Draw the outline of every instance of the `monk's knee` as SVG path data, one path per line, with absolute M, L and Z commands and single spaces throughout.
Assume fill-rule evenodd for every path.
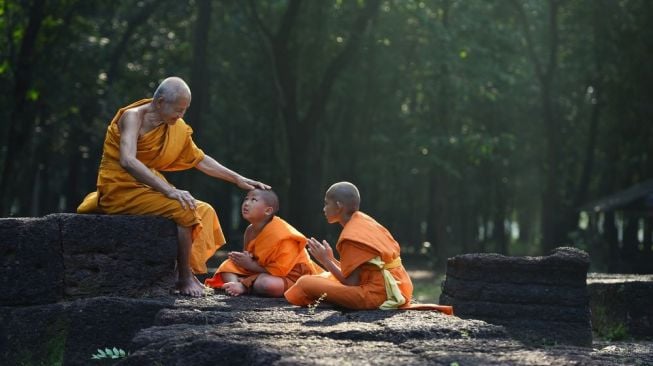
M 192 227 L 177 225 L 177 229 L 178 237 L 180 243 L 187 241 L 192 240 Z
M 256 280 L 253 285 L 253 289 L 255 293 L 265 296 L 276 297 L 282 297 L 284 292 L 284 282 L 282 278 L 271 276 L 266 276 L 260 275 Z

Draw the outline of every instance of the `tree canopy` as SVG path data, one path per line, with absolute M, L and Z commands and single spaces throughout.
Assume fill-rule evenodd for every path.
M 560 245 L 579 245 L 578 208 L 588 201 L 653 177 L 653 91 L 652 2 L 647 0 L 542 0 L 479 1 L 445 0 L 210 1 L 206 0 L 117 2 L 105 0 L 0 0 L 0 119 L 0 216 L 37 216 L 55 212 L 72 212 L 94 186 L 106 128 L 116 110 L 138 99 L 150 97 L 159 81 L 172 74 L 186 79 L 193 92 L 193 101 L 185 119 L 194 129 L 194 140 L 204 151 L 228 167 L 272 185 L 281 198 L 281 215 L 309 236 L 333 238 L 336 232 L 327 226 L 321 214 L 324 190 L 340 179 L 356 183 L 362 194 L 362 208 L 388 227 L 406 249 L 441 264 L 450 255 L 474 250 L 516 254 L 539 254 Z M 194 171 L 168 175 L 171 181 L 213 205 L 233 240 L 241 228 L 238 209 L 244 192 Z

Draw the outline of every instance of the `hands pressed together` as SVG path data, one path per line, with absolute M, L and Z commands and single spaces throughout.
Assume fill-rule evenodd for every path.
M 333 251 L 329 243 L 325 240 L 320 242 L 316 239 L 311 237 L 307 242 L 307 246 L 306 247 L 308 251 L 320 264 L 324 265 L 334 259 Z
M 247 251 L 239 252 L 233 251 L 228 253 L 228 258 L 232 261 L 239 266 L 249 270 L 254 270 L 257 263 L 253 257 L 252 253 Z

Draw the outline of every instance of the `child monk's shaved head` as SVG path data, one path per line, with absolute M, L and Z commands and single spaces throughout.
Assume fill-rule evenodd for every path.
M 272 207 L 273 211 L 272 213 L 273 215 L 277 213 L 279 209 L 279 200 L 277 195 L 274 191 L 270 190 L 265 190 L 257 189 L 255 190 L 254 190 L 259 196 L 268 206 Z
M 334 183 L 327 191 L 326 196 L 327 198 L 340 203 L 346 209 L 347 213 L 352 213 L 359 210 L 360 204 L 360 195 L 359 191 L 355 185 L 349 182 L 343 182 Z

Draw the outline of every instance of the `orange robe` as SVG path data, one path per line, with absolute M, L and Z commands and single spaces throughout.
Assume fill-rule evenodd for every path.
M 311 304 L 323 294 L 327 293 L 324 301 L 351 309 L 384 309 L 409 307 L 413 290 L 412 282 L 400 261 L 400 247 L 388 230 L 363 212 L 357 211 L 343 229 L 336 246 L 340 259 L 340 267 L 344 276 L 348 277 L 356 268 L 360 267 L 360 284 L 356 286 L 350 286 L 342 284 L 333 276 L 306 276 L 301 278 L 285 294 L 286 299 L 294 305 L 305 306 Z M 384 275 L 390 275 L 396 284 L 399 293 L 392 302 L 390 291 L 386 289 L 389 281 Z
M 286 290 L 302 275 L 313 275 L 325 271 L 311 260 L 305 248 L 307 241 L 306 237 L 285 221 L 275 215 L 270 222 L 266 224 L 260 233 L 246 244 L 245 250 L 252 254 L 257 263 L 266 270 L 269 275 L 283 278 Z M 218 268 L 213 278 L 205 280 L 206 285 L 215 288 L 220 288 L 224 283 L 220 273 L 233 273 L 245 277 L 241 281 L 246 287 L 250 287 L 260 273 L 253 272 L 239 266 L 228 258 Z
M 138 181 L 120 166 L 120 132 L 118 122 L 125 110 L 149 103 L 152 99 L 144 99 L 120 109 L 114 117 L 107 129 L 97 181 L 97 191 L 88 194 L 77 209 L 78 213 L 154 215 L 166 217 L 185 227 L 193 227 L 192 235 L 193 243 L 190 258 L 191 267 L 194 273 L 207 273 L 206 261 L 226 242 L 216 212 L 208 203 L 198 201 L 196 210 L 184 210 L 179 201 L 168 198 L 161 193 Z M 175 171 L 193 168 L 205 157 L 204 153 L 194 143 L 191 137 L 192 129 L 180 118 L 174 125 L 164 124 L 138 137 L 136 158 L 148 167 L 152 173 L 167 182 L 160 171 Z

